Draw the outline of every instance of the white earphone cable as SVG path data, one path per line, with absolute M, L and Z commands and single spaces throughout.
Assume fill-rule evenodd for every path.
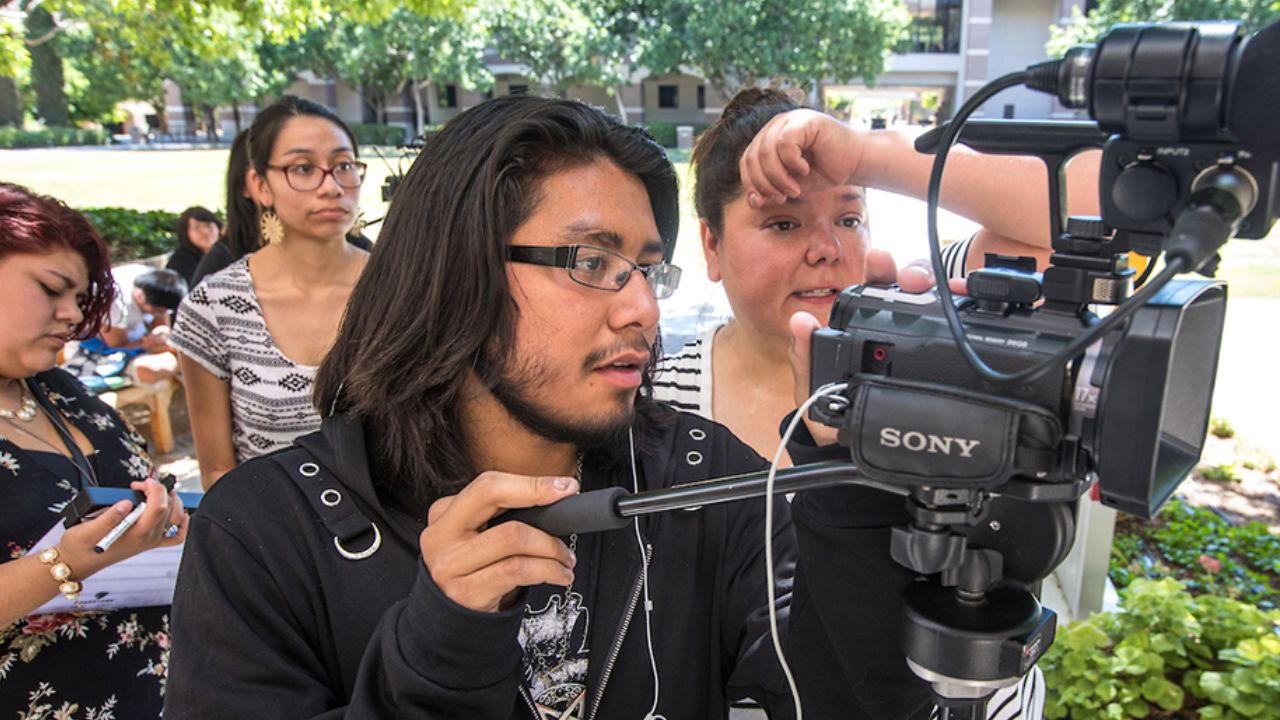
M 654 649 L 651 620 L 652 602 L 650 598 L 648 576 L 649 559 L 639 528 L 639 515 L 633 521 L 633 528 L 642 562 L 641 577 L 643 595 L 645 628 L 648 652 L 654 683 L 654 693 L 651 708 L 642 720 L 666 720 L 665 716 L 657 714 L 660 692 L 660 685 Z M 629 427 L 628 432 L 631 454 L 631 469 L 633 480 L 633 492 L 639 493 L 633 432 Z
M 774 487 L 777 469 L 790 438 L 812 404 L 823 397 L 843 392 L 848 386 L 844 383 L 832 383 L 821 387 L 802 404 L 796 412 L 783 435 L 770 467 L 766 485 L 765 504 L 765 544 L 769 617 L 771 637 L 777 658 L 782 668 L 793 698 L 796 720 L 802 720 L 803 714 L 798 689 L 782 648 L 777 619 L 775 577 L 772 537 L 773 529 Z

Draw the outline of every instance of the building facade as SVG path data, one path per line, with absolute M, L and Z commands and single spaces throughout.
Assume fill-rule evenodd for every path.
M 853 116 L 870 115 L 891 121 L 917 123 L 931 121 L 935 113 L 945 117 L 989 81 L 1048 58 L 1045 51 L 1050 25 L 1071 20 L 1073 9 L 1086 10 L 1087 0 L 905 0 L 913 21 L 907 38 L 889 59 L 885 70 L 872 85 L 825 82 L 819 85 L 818 96 L 827 108 L 846 106 L 850 97 L 854 105 Z M 1008 89 L 986 103 L 976 116 L 1025 119 L 1072 118 L 1076 114 L 1062 107 L 1050 96 L 1022 88 Z

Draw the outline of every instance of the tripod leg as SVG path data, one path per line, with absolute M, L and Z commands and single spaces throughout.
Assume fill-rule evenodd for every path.
M 991 695 L 975 699 L 957 699 L 953 698 L 939 699 L 938 705 L 937 720 L 986 720 L 987 702 Z

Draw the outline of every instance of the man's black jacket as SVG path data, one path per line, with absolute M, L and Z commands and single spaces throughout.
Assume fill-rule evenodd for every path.
M 521 653 L 517 640 L 522 604 L 497 614 L 474 612 L 453 603 L 435 586 L 421 561 L 417 542 L 424 523 L 383 503 L 374 489 L 360 421 L 339 415 L 294 447 L 247 463 L 219 480 L 193 518 L 173 607 L 173 640 L 165 718 L 536 718 L 521 686 Z M 901 520 L 901 502 L 890 497 L 843 491 L 799 494 L 793 506 L 775 504 L 774 545 L 781 627 L 788 656 L 796 669 L 807 718 L 903 718 L 921 709 L 928 694 L 906 669 L 897 646 L 897 597 L 909 576 L 889 559 L 887 527 Z M 653 647 L 661 683 L 659 713 L 670 720 L 726 717 L 729 701 L 750 694 L 778 717 L 792 717 L 791 699 L 771 646 L 767 617 L 763 499 L 643 517 L 639 527 L 650 553 Z M 578 558 L 577 584 L 592 583 L 587 709 L 589 718 L 643 718 L 654 691 L 638 591 L 642 560 L 633 528 L 598 534 L 598 556 Z M 758 470 L 764 462 L 720 425 L 681 412 L 638 442 L 641 490 Z M 321 484 L 342 494 L 341 505 L 378 526 L 382 544 L 372 556 L 354 561 L 338 554 L 333 533 L 317 513 Z M 797 548 L 791 513 L 797 516 L 806 553 L 793 601 L 791 595 Z M 323 467 L 314 492 L 304 492 L 297 470 L 309 460 Z M 372 540 L 371 532 L 343 546 L 363 550 Z M 630 472 L 599 480 L 631 487 Z M 851 617 L 849 605 L 861 607 L 864 617 Z

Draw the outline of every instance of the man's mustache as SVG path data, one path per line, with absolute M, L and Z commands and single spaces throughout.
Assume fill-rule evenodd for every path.
M 584 368 L 591 371 L 609 358 L 627 352 L 639 352 L 650 356 L 650 360 L 645 364 L 646 369 L 651 363 L 654 346 L 642 336 L 626 339 L 620 339 L 604 349 L 591 352 L 584 361 Z

